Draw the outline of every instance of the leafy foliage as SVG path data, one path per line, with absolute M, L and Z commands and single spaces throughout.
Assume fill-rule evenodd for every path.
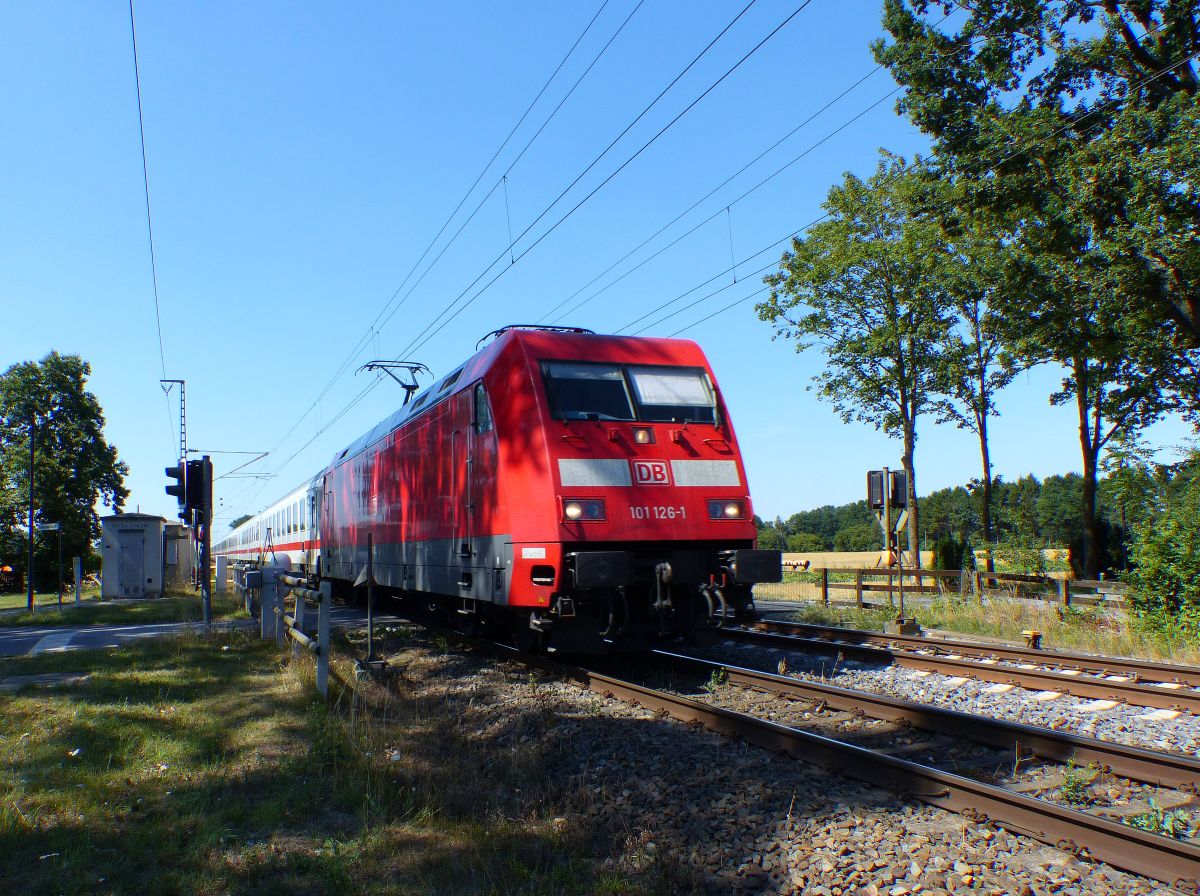
M 1178 630 L 1195 634 L 1200 632 L 1200 452 L 1195 454 L 1163 482 L 1156 511 L 1146 525 L 1139 529 L 1130 551 L 1136 568 L 1131 578 L 1130 599 L 1141 620 L 1151 627 L 1167 631 Z
M 1065 369 L 1063 384 L 1050 401 L 1076 404 L 1084 471 L 1080 516 L 1087 546 L 1084 566 L 1090 576 L 1100 568 L 1103 535 L 1095 517 L 1098 458 L 1110 441 L 1143 428 L 1172 406 L 1196 408 L 1200 341 L 1200 251 L 1196 237 L 1200 211 L 1197 183 L 1198 86 L 1190 55 L 1199 35 L 1192 2 L 1160 0 L 1137 4 L 1044 3 L 1039 0 L 1000 0 L 968 7 L 947 33 L 926 19 L 936 7 L 948 15 L 960 5 L 926 0 L 885 0 L 884 24 L 894 40 L 873 45 L 877 57 L 907 89 L 899 108 L 934 139 L 935 156 L 961 192 L 957 204 L 1001 237 L 1013 260 L 1004 270 L 1005 288 L 988 297 L 995 320 L 1008 323 L 1005 341 L 1024 363 L 1053 363 Z
M 34 503 L 38 521 L 60 522 L 64 557 L 92 555 L 91 544 L 101 535 L 96 505 L 100 502 L 118 512 L 128 494 L 123 482 L 128 469 L 103 435 L 104 417 L 99 401 L 85 386 L 91 368 L 81 357 L 52 352 L 39 362 L 17 363 L 0 375 L 0 553 L 10 565 L 24 570 L 26 537 L 24 533 L 29 493 L 29 445 L 31 417 L 35 423 Z M 56 562 L 57 539 L 42 537 L 35 540 L 35 566 L 42 581 Z

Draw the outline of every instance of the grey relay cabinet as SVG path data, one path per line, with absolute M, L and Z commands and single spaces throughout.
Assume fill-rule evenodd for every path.
M 190 573 L 192 552 L 186 527 L 152 515 L 134 513 L 109 516 L 101 518 L 102 598 L 148 598 L 162 596 L 164 584 L 187 583 Z

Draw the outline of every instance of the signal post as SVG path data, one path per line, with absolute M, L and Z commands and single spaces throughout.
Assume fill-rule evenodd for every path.
M 915 618 L 905 616 L 903 551 L 900 547 L 899 533 L 903 530 L 908 520 L 907 499 L 907 479 L 905 471 L 893 471 L 886 467 L 881 470 L 869 471 L 867 475 L 867 504 L 874 512 L 882 530 L 884 549 L 889 569 L 895 567 L 898 574 L 898 614 L 895 620 L 887 625 L 888 632 L 895 634 L 920 634 L 920 627 Z M 900 512 L 893 525 L 893 509 Z

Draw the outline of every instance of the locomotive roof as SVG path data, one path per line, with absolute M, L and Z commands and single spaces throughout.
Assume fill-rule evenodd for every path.
M 595 334 L 588 332 L 565 332 L 549 330 L 515 328 L 500 331 L 497 337 L 448 374 L 416 394 L 411 401 L 383 420 L 333 457 L 330 465 L 335 466 L 344 459 L 355 456 L 400 426 L 405 420 L 415 417 L 457 391 L 455 385 L 473 383 L 509 345 L 518 344 L 540 354 L 560 348 L 567 355 L 578 354 L 585 359 L 600 344 L 610 348 L 617 348 L 624 357 L 612 359 L 618 362 L 658 364 L 701 363 L 703 358 L 698 346 L 689 340 Z

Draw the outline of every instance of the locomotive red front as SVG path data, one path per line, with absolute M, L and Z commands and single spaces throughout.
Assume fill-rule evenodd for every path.
M 335 458 L 324 475 L 320 504 L 321 575 L 345 582 L 362 581 L 370 533 L 375 581 L 397 593 L 429 595 L 464 620 L 503 622 L 520 646 L 599 651 L 614 643 L 635 645 L 660 635 L 682 634 L 752 611 L 751 584 L 780 579 L 780 553 L 754 550 L 755 529 L 741 456 L 718 389 L 701 350 L 690 341 L 593 335 L 587 332 L 508 328 L 480 352 Z

